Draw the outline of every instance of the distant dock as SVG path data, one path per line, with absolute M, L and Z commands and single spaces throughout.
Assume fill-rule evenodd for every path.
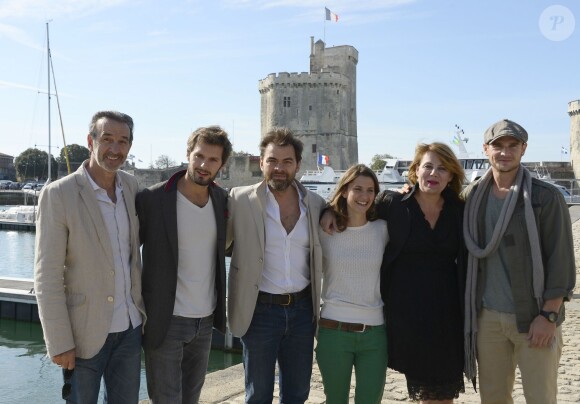
M 0 221 L 0 230 L 8 230 L 29 231 L 35 231 L 36 229 L 36 224 L 34 223 L 24 223 L 13 221 Z
M 36 298 L 33 288 L 34 284 L 32 280 L 9 278 L 0 278 L 0 318 L 11 319 L 30 322 L 40 322 Z
M 9 319 L 27 322 L 40 322 L 36 297 L 34 290 L 34 283 L 32 279 L 22 279 L 16 278 L 0 277 L 0 318 Z M 227 351 L 241 352 L 242 347 L 239 338 L 234 337 L 228 330 L 225 335 L 214 329 L 212 340 L 212 349 L 217 349 Z

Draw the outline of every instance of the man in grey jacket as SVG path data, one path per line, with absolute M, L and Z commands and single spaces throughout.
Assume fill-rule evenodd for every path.
M 571 298 L 575 283 L 575 265 L 570 217 L 565 201 L 557 189 L 546 182 L 533 178 L 520 161 L 527 147 L 528 135 L 524 128 L 512 121 L 504 119 L 494 124 L 485 132 L 483 147 L 491 166 L 490 170 L 478 181 L 470 185 L 463 193 L 467 196 L 464 225 L 464 235 L 469 254 L 466 291 L 466 373 L 469 378 L 475 377 L 475 351 L 477 358 L 482 403 L 513 403 L 512 393 L 516 366 L 520 369 L 526 403 L 556 403 L 558 367 L 562 348 L 561 324 L 564 320 L 564 302 Z

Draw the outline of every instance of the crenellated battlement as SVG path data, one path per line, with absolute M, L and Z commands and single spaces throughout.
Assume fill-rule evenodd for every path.
M 577 100 L 569 102 L 568 107 L 568 114 L 571 116 L 580 114 L 580 100 Z
M 331 72 L 307 73 L 309 72 L 294 73 L 281 72 L 277 73 L 271 73 L 265 78 L 259 81 L 259 92 L 262 94 L 267 92 L 277 87 L 312 87 L 331 87 L 346 88 L 349 84 L 348 78 L 340 74 Z

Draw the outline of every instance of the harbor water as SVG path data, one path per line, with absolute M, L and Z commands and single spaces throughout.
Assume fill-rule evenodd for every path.
M 40 324 L 3 319 L 0 319 L 0 386 L 0 403 L 31 403 L 35 402 L 50 403 L 62 403 L 60 396 L 63 381 L 60 369 L 47 358 Z M 29 279 L 33 279 L 34 246 L 35 238 L 35 232 L 0 230 L 0 277 L 5 277 Z M 241 355 L 212 350 L 208 367 L 208 373 L 217 370 L 223 369 L 241 362 Z M 140 399 L 147 399 L 144 365 L 142 360 Z

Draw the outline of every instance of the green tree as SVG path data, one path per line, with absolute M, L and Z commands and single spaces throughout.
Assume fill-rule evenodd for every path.
M 23 181 L 29 178 L 34 178 L 40 180 L 44 180 L 48 178 L 48 153 L 35 148 L 29 148 L 16 157 L 15 164 L 18 180 Z M 51 156 L 51 178 L 56 180 L 58 168 L 56 159 Z
M 154 167 L 158 169 L 166 169 L 170 167 L 176 166 L 176 162 L 168 156 L 166 155 L 160 155 L 156 160 L 154 164 Z
M 84 161 L 89 158 L 90 154 L 89 149 L 83 146 L 76 144 L 71 144 L 66 146 L 68 152 L 69 162 L 74 163 L 80 163 Z M 60 155 L 57 160 L 59 163 L 66 164 L 65 152 L 65 148 L 61 148 Z
M 388 154 L 376 154 L 372 157 L 371 161 L 370 168 L 376 171 L 380 171 L 381 170 L 385 167 L 386 163 L 384 159 L 394 158 L 390 155 Z

